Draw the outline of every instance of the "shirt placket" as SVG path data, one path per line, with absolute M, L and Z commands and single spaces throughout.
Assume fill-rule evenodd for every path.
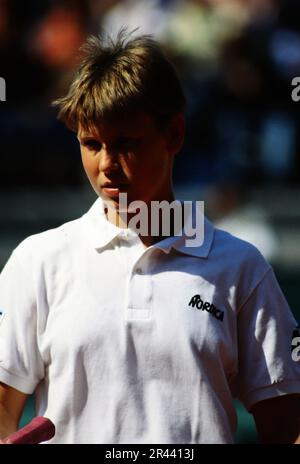
M 126 311 L 126 320 L 149 320 L 152 316 L 152 282 L 151 277 L 148 271 L 147 260 L 147 256 L 142 256 L 133 267 L 128 283 L 128 303 Z
M 145 250 L 142 245 L 139 238 L 135 237 L 136 238 L 130 238 L 131 246 L 123 247 L 122 249 L 122 253 L 127 265 L 127 289 L 125 313 L 125 320 L 129 321 L 140 320 L 150 320 L 152 316 L 152 281 L 150 271 L 149 256 L 150 258 L 150 250 Z

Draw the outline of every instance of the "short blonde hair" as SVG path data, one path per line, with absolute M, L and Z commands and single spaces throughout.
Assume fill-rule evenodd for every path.
M 142 110 L 150 113 L 161 128 L 167 123 L 174 114 L 184 113 L 186 102 L 183 90 L 175 69 L 164 54 L 159 44 L 150 35 L 143 35 L 131 38 L 131 33 L 127 33 L 126 29 L 122 29 L 118 34 L 115 41 L 110 37 L 105 38 L 90 36 L 81 48 L 81 64 L 66 96 L 57 100 L 52 104 L 59 108 L 58 116 L 72 131 L 77 131 L 79 123 L 83 129 L 89 129 L 102 120 L 108 120 L 123 116 L 130 110 Z

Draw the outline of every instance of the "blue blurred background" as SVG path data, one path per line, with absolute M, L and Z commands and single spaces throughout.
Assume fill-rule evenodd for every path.
M 90 33 L 97 34 L 103 30 L 113 33 L 126 24 L 130 30 L 139 27 L 138 33 L 151 33 L 159 40 L 176 66 L 184 85 L 188 101 L 187 123 L 188 127 L 185 147 L 177 157 L 174 175 L 174 186 L 178 198 L 205 199 L 206 214 L 219 226 L 255 244 L 273 265 L 281 286 L 296 317 L 300 319 L 299 285 L 300 281 L 300 168 L 300 104 L 292 100 L 292 79 L 300 74 L 300 5 L 299 0 L 52 0 L 19 2 L 15 0 L 0 0 L 0 76 L 6 80 L 6 102 L 0 102 L 0 149 L 1 155 L 0 210 L 0 270 L 16 245 L 27 236 L 56 226 L 85 212 L 94 200 L 94 195 L 82 171 L 76 137 L 57 121 L 55 112 L 49 102 L 65 93 L 75 70 L 78 48 Z M 237 402 L 239 422 L 237 443 L 249 443 L 257 440 L 252 418 Z M 33 398 L 30 398 L 21 424 L 25 424 L 33 414 Z

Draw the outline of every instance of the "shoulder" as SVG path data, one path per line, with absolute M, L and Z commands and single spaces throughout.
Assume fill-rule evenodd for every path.
M 272 268 L 270 264 L 261 253 L 254 245 L 231 234 L 215 227 L 214 232 L 214 237 L 209 255 L 209 259 L 213 268 L 217 270 L 218 280 L 225 285 L 227 289 L 235 289 L 236 298 L 241 304 L 253 291 L 261 283 Z
M 62 253 L 75 248 L 82 235 L 82 218 L 81 218 L 65 223 L 58 227 L 36 234 L 30 236 L 23 240 L 15 249 L 13 253 L 20 260 L 28 264 L 29 262 L 38 260 L 39 261 L 43 261 L 49 259 L 58 257 Z
M 235 263 L 241 265 L 257 265 L 269 268 L 270 264 L 266 260 L 256 246 L 245 240 L 239 238 L 221 229 L 214 227 L 214 238 L 211 250 L 212 256 L 220 257 L 226 260 L 230 260 L 231 263 Z

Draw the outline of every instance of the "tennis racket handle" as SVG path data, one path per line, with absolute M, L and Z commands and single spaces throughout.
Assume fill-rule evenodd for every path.
M 47 441 L 54 437 L 55 433 L 55 427 L 53 423 L 47 418 L 39 416 L 34 418 L 33 420 L 21 429 L 9 435 L 9 436 L 2 440 L 2 444 L 38 444 L 42 442 Z

